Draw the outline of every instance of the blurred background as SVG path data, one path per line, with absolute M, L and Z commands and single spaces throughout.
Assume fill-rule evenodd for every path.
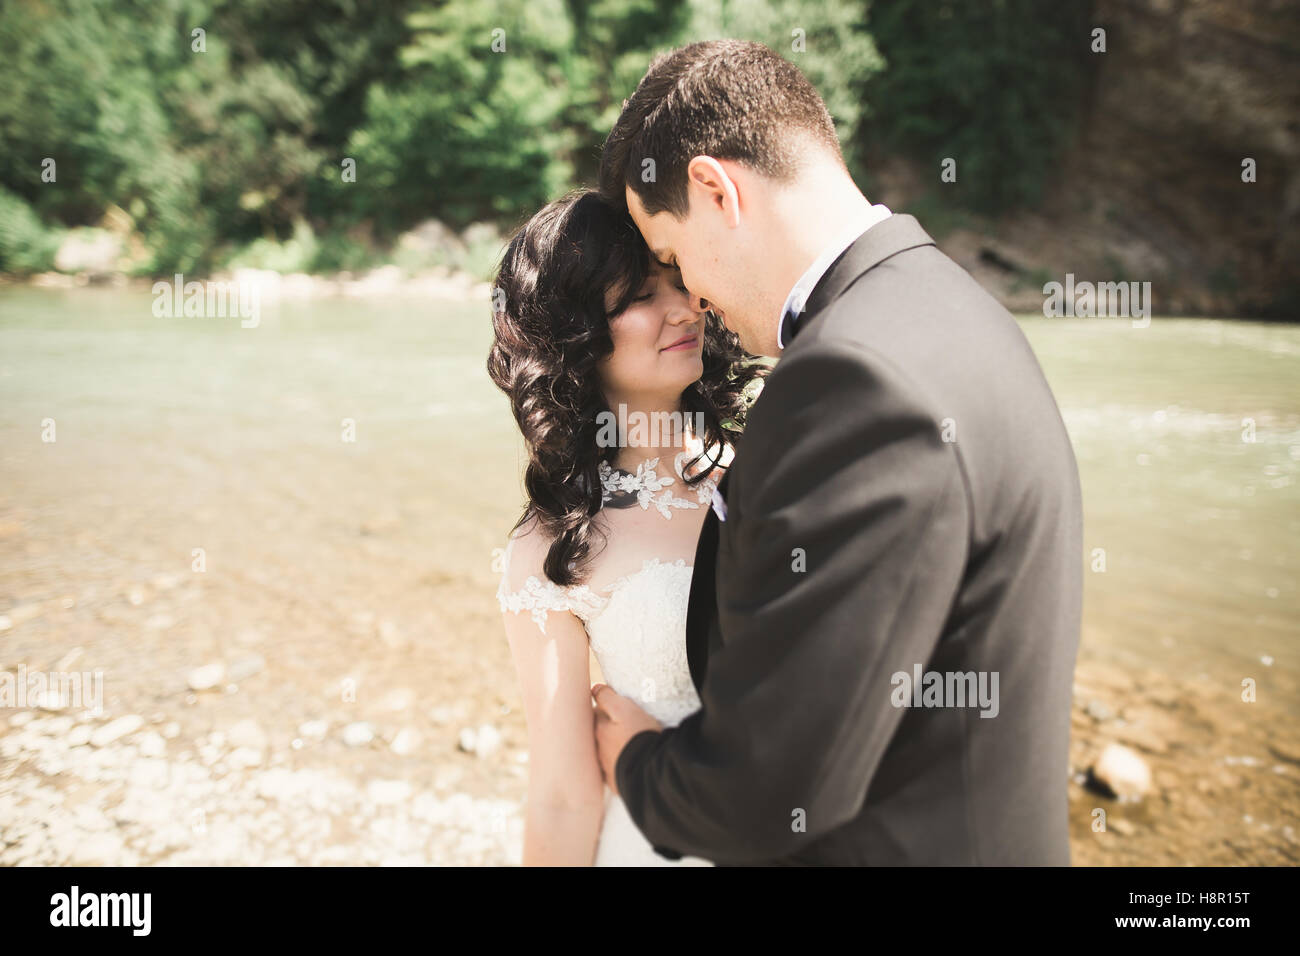
M 490 338 L 489 282 L 507 235 L 546 201 L 594 180 L 604 136 L 656 51 L 725 35 L 763 41 L 799 65 L 827 99 L 853 176 L 871 200 L 915 215 L 943 248 L 1016 313 L 1052 384 L 1078 454 L 1084 486 L 1086 597 L 1071 746 L 1071 832 L 1076 865 L 1294 864 L 1300 856 L 1300 597 L 1296 586 L 1300 516 L 1300 6 L 1280 0 L 742 2 L 665 0 L 451 2 L 10 0 L 0 10 L 0 567 L 0 864 L 517 863 L 529 741 L 495 596 L 504 539 L 523 506 L 521 444 L 506 404 L 483 371 Z M 1154 319 L 1044 317 L 1044 284 L 1067 277 L 1098 282 L 1149 282 Z M 254 289 L 255 315 L 159 308 L 191 281 Z M 102 676 L 102 707 L 18 690 L 30 674 Z

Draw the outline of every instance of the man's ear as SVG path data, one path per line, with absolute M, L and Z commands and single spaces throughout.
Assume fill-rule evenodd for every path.
M 707 155 L 697 155 L 689 161 L 687 169 L 688 191 L 704 204 L 705 208 L 722 212 L 726 224 L 732 228 L 738 227 L 740 218 L 739 187 L 733 173 L 738 171 L 737 165 L 728 161 L 726 166 L 719 160 Z

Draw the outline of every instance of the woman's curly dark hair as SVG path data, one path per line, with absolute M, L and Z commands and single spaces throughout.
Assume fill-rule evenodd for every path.
M 511 533 L 535 515 L 550 544 L 542 569 L 549 580 L 565 587 L 586 578 L 596 517 L 603 500 L 598 465 L 616 460 L 618 449 L 598 445 L 599 413 L 609 411 L 595 366 L 614 350 L 608 322 L 628 307 L 652 269 L 650 252 L 629 214 L 602 201 L 595 190 L 576 190 L 542 208 L 509 239 L 492 291 L 494 341 L 486 362 L 492 382 L 507 395 L 526 444 L 529 459 L 524 480 L 528 504 Z M 709 313 L 704 324 L 703 375 L 683 391 L 681 412 L 702 413 L 704 450 L 735 445 L 744 426 L 751 384 L 770 370 L 742 348 L 738 338 Z M 708 467 L 686 481 L 695 486 L 720 465 L 710 458 Z M 606 293 L 618 296 L 611 311 L 606 309 Z M 699 464 L 703 453 L 690 460 L 683 472 Z

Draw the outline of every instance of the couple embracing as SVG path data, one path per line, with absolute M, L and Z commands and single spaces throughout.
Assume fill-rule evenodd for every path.
M 623 109 L 603 148 L 599 190 L 573 193 L 539 211 L 510 241 L 497 276 L 489 375 L 508 396 L 527 449 L 526 508 L 510 535 L 498 597 L 530 728 L 524 863 L 552 865 L 1067 865 L 1067 753 L 1082 596 L 1081 494 L 1075 457 L 1052 392 L 1016 320 L 933 242 L 916 219 L 868 201 L 848 174 L 826 105 L 798 68 L 761 44 L 726 40 L 693 44 L 657 57 Z M 601 417 L 620 407 L 689 424 L 646 441 L 601 441 Z M 604 682 L 590 686 L 588 654 L 598 660 Z

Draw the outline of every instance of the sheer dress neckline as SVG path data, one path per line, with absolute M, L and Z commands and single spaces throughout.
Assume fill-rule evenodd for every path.
M 588 627 L 598 619 L 616 596 L 652 573 L 680 575 L 680 580 L 660 582 L 676 590 L 684 588 L 687 593 L 694 565 L 683 557 L 671 561 L 659 556 L 644 557 L 639 567 L 598 588 L 588 584 L 560 585 L 541 575 L 529 575 L 515 591 L 507 591 L 509 561 L 515 538 L 511 537 L 505 549 L 505 567 L 497 593 L 501 611 L 519 613 L 526 610 L 544 634 L 548 611 L 570 611 Z M 640 463 L 635 474 L 601 462 L 599 468 L 602 490 L 602 512 L 607 508 L 624 510 L 638 506 L 645 512 L 652 507 L 666 519 L 672 519 L 674 510 L 707 508 L 735 452 L 728 446 L 719 455 L 703 457 L 699 465 L 706 468 L 711 459 L 715 462 L 710 473 L 695 485 L 686 485 L 685 463 L 704 452 L 703 441 L 690 440 L 687 448 L 673 456 L 673 467 L 676 477 L 658 474 L 660 457 L 649 458 Z M 684 487 L 681 498 L 674 494 L 679 480 Z
M 497 595 L 502 613 L 511 611 L 517 614 L 525 610 L 530 611 L 532 619 L 544 634 L 548 611 L 571 611 L 586 624 L 591 624 L 600 616 L 616 593 L 644 574 L 659 567 L 671 567 L 693 572 L 693 565 L 680 558 L 673 561 L 663 561 L 656 556 L 643 560 L 641 568 L 629 573 L 598 589 L 594 589 L 585 584 L 562 586 L 534 575 L 527 576 L 522 588 L 512 593 L 506 593 L 504 574 Z M 510 548 L 513 541 L 507 547 L 507 561 Z

